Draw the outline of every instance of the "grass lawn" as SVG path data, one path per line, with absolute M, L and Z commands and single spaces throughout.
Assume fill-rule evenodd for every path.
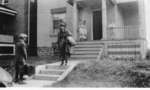
M 137 79 L 137 75 L 140 75 L 132 72 L 133 67 L 136 67 L 136 65 L 143 64 L 141 65 L 148 64 L 150 65 L 150 61 L 144 60 L 146 61 L 126 61 L 122 60 L 122 61 L 117 60 L 103 59 L 104 60 L 96 61 L 87 61 L 86 63 L 80 64 L 62 81 L 53 85 L 53 87 L 138 87 L 136 83 Z M 139 81 L 140 83 L 142 82 L 140 81 Z M 142 78 L 141 76 L 140 78 Z M 138 78 L 139 80 L 139 77 Z

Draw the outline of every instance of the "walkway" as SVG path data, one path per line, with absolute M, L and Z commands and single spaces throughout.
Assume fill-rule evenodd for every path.
M 81 63 L 81 61 L 70 61 L 68 65 L 66 66 L 60 66 L 60 62 L 49 64 L 41 65 L 36 67 L 36 73 L 33 77 L 29 78 L 23 82 L 25 83 L 23 84 L 14 84 L 14 87 L 49 87 L 53 84 L 58 82 L 64 79 L 72 70 L 77 64 Z

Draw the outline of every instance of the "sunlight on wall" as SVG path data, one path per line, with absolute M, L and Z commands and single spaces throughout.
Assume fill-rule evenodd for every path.
M 150 50 L 150 0 L 144 0 L 145 6 L 145 12 L 146 26 L 146 33 L 147 37 L 148 47 Z

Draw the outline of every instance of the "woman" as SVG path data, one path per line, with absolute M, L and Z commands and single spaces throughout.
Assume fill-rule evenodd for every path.
M 59 49 L 60 54 L 59 54 L 61 61 L 61 65 L 64 65 L 64 61 L 66 66 L 68 62 L 68 57 L 70 57 L 70 44 L 67 38 L 69 36 L 70 36 L 69 32 L 66 31 L 66 27 L 65 23 L 61 23 L 60 26 L 60 32 L 58 34 L 58 41 L 57 39 L 58 43 Z
M 82 22 L 79 28 L 79 39 L 80 41 L 84 41 L 87 40 L 87 32 L 86 25 L 86 21 L 85 20 L 83 21 Z

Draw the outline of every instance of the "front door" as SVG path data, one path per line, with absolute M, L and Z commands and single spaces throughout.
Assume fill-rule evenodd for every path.
M 100 11 L 94 11 L 93 14 L 93 40 L 101 40 L 102 38 L 102 12 Z

